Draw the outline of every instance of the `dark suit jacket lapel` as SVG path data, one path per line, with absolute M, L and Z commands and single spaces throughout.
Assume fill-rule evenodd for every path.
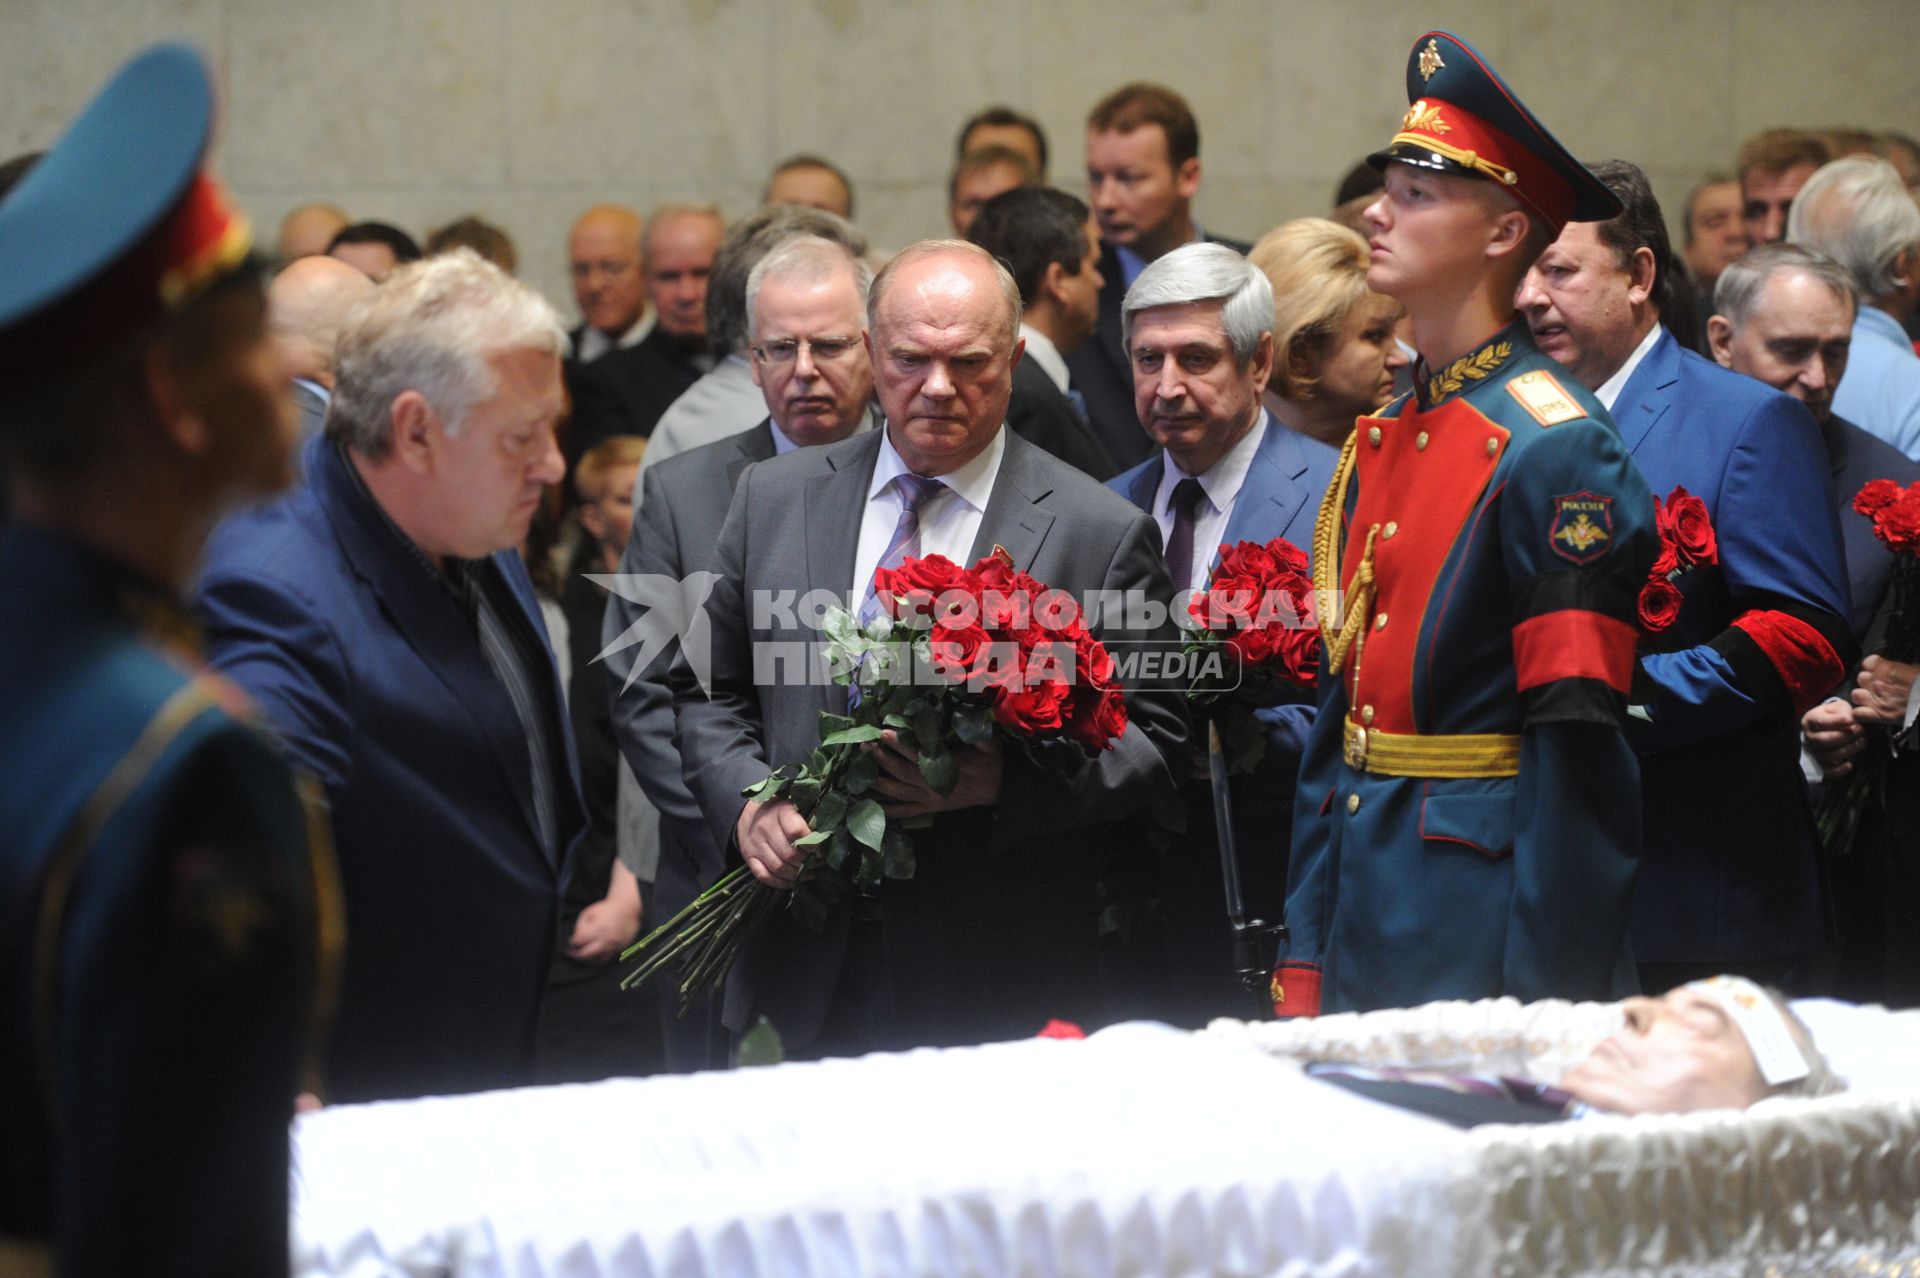
M 1039 505 L 1052 491 L 1052 484 L 1043 476 L 1038 460 L 1043 452 L 1011 432 L 1006 432 L 1006 447 L 992 493 L 978 529 L 969 559 L 970 563 L 992 553 L 996 546 L 1004 548 L 1018 571 L 1029 571 L 1056 517 Z
M 1122 268 L 1115 247 L 1103 244 L 1100 268 L 1105 283 L 1100 293 L 1094 341 L 1116 373 L 1127 383 L 1131 384 L 1131 370 L 1126 356 L 1122 332 L 1122 305 L 1127 287 L 1123 281 Z
M 524 815 L 531 838 L 538 845 L 539 827 L 532 798 L 529 751 L 519 721 L 484 656 L 477 639 L 450 593 L 433 582 L 392 530 L 369 494 L 363 494 L 345 468 L 350 465 L 337 448 L 325 442 L 310 455 L 318 464 L 311 473 L 346 558 L 378 598 L 383 611 L 488 742 Z M 483 711 L 505 707 L 504 714 Z
M 880 449 L 880 429 L 860 435 L 848 445 L 834 445 L 824 456 L 831 471 L 807 479 L 804 518 L 808 588 L 831 590 L 857 611 L 864 597 L 863 583 L 853 583 L 860 531 L 867 500 L 867 490 Z M 820 708 L 837 713 L 845 713 L 847 693 L 837 685 L 829 684 L 819 687 Z
M 770 416 L 753 429 L 738 436 L 734 455 L 727 460 L 726 471 L 727 488 L 730 493 L 737 488 L 740 476 L 747 466 L 774 457 L 777 451 L 772 435 L 773 427 Z
M 1671 407 L 1673 388 L 1679 380 L 1680 364 L 1680 348 L 1670 332 L 1663 332 L 1617 398 L 1611 415 L 1629 453 L 1635 452 Z

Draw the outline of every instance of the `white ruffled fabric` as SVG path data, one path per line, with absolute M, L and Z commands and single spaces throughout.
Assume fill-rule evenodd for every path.
M 1910 1258 L 1920 1274 L 1920 1119 L 1911 1082 L 1901 1094 L 1889 1069 L 1867 1093 L 1816 1101 L 1777 1101 L 1737 1114 L 1456 1130 L 1301 1077 L 1299 1060 L 1320 1058 L 1556 1073 L 1619 1023 L 1617 1007 L 1494 1001 L 1267 1025 L 1222 1022 L 1197 1035 L 1146 1025 L 1115 1027 L 1083 1042 L 1039 1041 L 732 1072 L 328 1109 L 300 1120 L 296 1130 L 295 1269 L 298 1274 L 702 1278 L 722 1275 L 835 1278 L 857 1275 L 1283 1275 L 1680 1275 L 1886 1273 Z M 1920 1062 L 1920 1017 L 1827 1005 L 1813 1028 L 1845 1074 L 1857 1057 Z

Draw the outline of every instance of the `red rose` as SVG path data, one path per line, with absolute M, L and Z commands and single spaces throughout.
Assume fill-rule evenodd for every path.
M 1083 686 L 1075 690 L 1066 725 L 1066 736 L 1082 747 L 1090 757 L 1112 748 L 1125 731 L 1128 722 L 1124 700 L 1119 690 L 1111 689 L 1098 690 Z
M 934 671 L 942 677 L 957 683 L 968 681 L 974 677 L 988 653 L 992 641 L 987 631 L 977 625 L 959 626 L 941 624 L 935 626 L 929 638 L 929 658 Z
M 1681 559 L 1690 564 L 1711 564 L 1717 562 L 1717 540 L 1707 508 L 1701 499 L 1687 492 L 1683 486 L 1677 486 L 1667 499 L 1667 510 L 1675 547 Z
M 1285 630 L 1272 627 L 1246 629 L 1230 635 L 1225 642 L 1227 648 L 1237 654 L 1243 673 L 1250 673 L 1272 656 L 1276 648 L 1276 632 L 1283 635 Z
M 1908 552 L 1920 549 L 1920 495 L 1910 491 L 1893 504 L 1882 509 L 1874 515 L 1875 533 L 1895 551 Z
M 1062 727 L 1064 706 L 1070 689 L 1065 683 L 1040 679 L 1002 688 L 993 699 L 993 711 L 996 722 L 1016 735 L 1033 736 L 1054 731 Z
M 1680 567 L 1678 553 L 1672 542 L 1663 534 L 1660 551 L 1649 572 L 1649 580 L 1666 580 Z
M 1899 500 L 1903 493 L 1902 487 L 1890 479 L 1878 479 L 1866 482 L 1853 499 L 1852 509 L 1860 514 L 1870 516 Z
M 1036 1037 L 1069 1040 L 1083 1039 L 1087 1036 L 1077 1024 L 1059 1019 L 1050 1019 Z
M 1196 592 L 1189 606 L 1191 613 L 1205 629 L 1220 634 L 1247 627 L 1252 624 L 1260 602 L 1260 585 L 1255 578 L 1222 572 L 1215 577 L 1205 592 Z
M 1275 647 L 1275 673 L 1287 681 L 1303 687 L 1311 687 L 1316 684 L 1320 645 L 1320 637 L 1317 629 L 1285 629 Z
M 1650 633 L 1662 632 L 1672 626 L 1679 615 L 1684 599 L 1677 587 L 1663 578 L 1649 581 L 1640 592 L 1638 608 L 1641 626 Z

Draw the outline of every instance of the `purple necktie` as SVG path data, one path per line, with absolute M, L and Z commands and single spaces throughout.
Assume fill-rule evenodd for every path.
M 943 481 L 902 472 L 890 482 L 900 496 L 902 505 L 895 528 L 885 550 L 876 564 L 875 577 L 865 582 L 865 595 L 857 616 L 862 626 L 881 615 L 884 609 L 874 589 L 874 581 L 880 569 L 898 569 L 907 559 L 920 555 L 920 512 L 926 503 L 947 489 Z
M 1177 484 L 1170 499 L 1173 522 L 1165 553 L 1169 571 L 1176 594 L 1187 590 L 1191 584 L 1196 511 L 1200 502 L 1206 498 L 1205 490 L 1197 478 L 1185 477 Z

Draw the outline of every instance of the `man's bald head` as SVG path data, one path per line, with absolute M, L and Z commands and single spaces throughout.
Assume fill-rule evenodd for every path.
M 645 287 L 641 268 L 643 221 L 632 209 L 616 204 L 599 204 L 586 210 L 575 220 L 568 239 L 569 268 L 577 303 L 586 323 L 616 339 L 637 323 L 645 307 Z
M 374 290 L 374 282 L 358 269 L 338 259 L 324 255 L 298 258 L 277 275 L 267 291 L 271 329 L 283 348 L 289 374 L 332 386 L 334 351 L 344 320 L 355 305 Z
M 287 213 L 281 222 L 277 242 L 277 251 L 280 262 L 290 262 L 306 256 L 325 254 L 335 235 L 349 224 L 348 215 L 335 204 L 320 202 L 299 205 Z

